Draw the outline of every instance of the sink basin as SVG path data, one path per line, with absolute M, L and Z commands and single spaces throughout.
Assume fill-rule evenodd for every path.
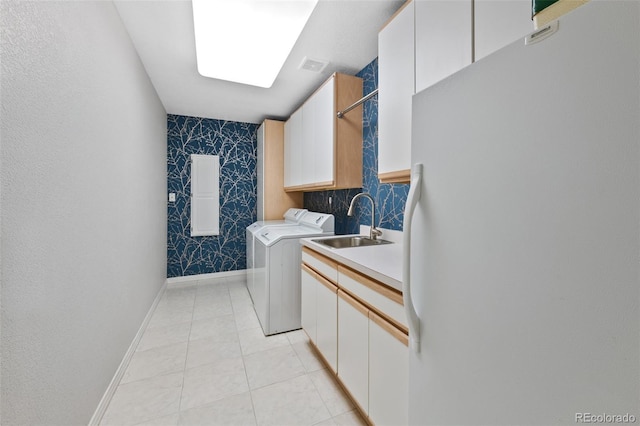
M 337 249 L 342 248 L 348 248 L 370 246 L 377 245 L 390 244 L 390 241 L 378 239 L 374 240 L 368 237 L 362 236 L 350 236 L 346 237 L 339 237 L 323 239 L 315 239 L 311 241 Z

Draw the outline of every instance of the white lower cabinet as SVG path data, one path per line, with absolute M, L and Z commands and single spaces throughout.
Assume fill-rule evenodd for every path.
M 320 275 L 317 275 L 317 327 L 316 325 L 317 340 L 316 345 L 325 358 L 333 372 L 337 372 L 338 360 L 338 331 L 337 324 L 338 320 L 337 303 L 337 287 Z
M 334 373 L 337 372 L 337 351 L 338 345 L 337 338 L 337 323 L 338 319 L 337 294 L 338 289 L 336 285 L 303 263 L 301 267 L 301 323 L 302 327 Z
M 368 309 L 347 294 L 340 290 L 338 294 L 338 376 L 351 395 L 364 413 L 369 414 L 369 330 Z
M 369 319 L 369 416 L 377 426 L 408 424 L 408 339 L 406 335 L 391 325 L 384 319 L 370 311 Z
M 317 342 L 317 288 L 316 273 L 307 266 L 303 264 L 301 270 L 301 324 L 303 329 L 314 344 Z
M 408 335 L 395 305 L 401 306 L 402 300 L 399 293 L 370 278 L 316 252 L 304 246 L 301 276 L 301 314 L 302 326 L 327 366 L 332 370 L 362 414 L 375 426 L 408 424 Z

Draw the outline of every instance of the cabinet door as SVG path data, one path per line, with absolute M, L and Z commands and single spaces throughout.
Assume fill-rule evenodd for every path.
M 307 185 L 315 182 L 314 163 L 314 156 L 317 121 L 317 100 L 314 95 L 306 101 L 302 107 L 302 123 L 300 137 L 298 141 L 300 143 L 301 159 L 300 179 L 297 185 Z
M 412 96 L 415 92 L 414 17 L 414 0 L 405 6 L 380 32 L 378 38 L 379 60 L 378 64 L 379 82 L 378 105 L 379 134 L 378 145 L 378 172 L 381 182 L 389 181 L 391 174 L 406 171 L 407 179 L 410 166 Z
M 534 30 L 531 15 L 531 0 L 475 0 L 474 7 L 474 29 L 475 57 L 476 61 L 525 36 Z
M 288 193 L 284 191 L 284 172 L 285 168 L 284 147 L 284 129 L 285 123 L 281 121 L 266 119 L 258 130 L 257 161 L 257 180 L 258 184 L 257 213 L 258 220 L 281 220 L 288 209 L 294 207 L 301 207 L 303 203 L 303 194 L 299 192 L 292 192 Z
M 416 93 L 417 93 L 472 63 L 472 0 L 415 0 L 416 44 Z
M 314 94 L 313 98 L 315 113 L 313 117 L 314 122 L 313 139 L 312 146 L 308 148 L 311 154 L 309 168 L 312 174 L 313 178 L 310 183 L 327 183 L 331 184 L 334 180 L 334 165 L 335 167 L 334 155 L 335 131 L 334 133 L 335 119 L 335 81 L 332 77 Z
M 338 348 L 337 335 L 338 331 L 337 326 L 337 287 L 320 275 L 316 275 L 317 281 L 317 340 L 316 345 L 333 371 L 337 372 L 337 346 Z
M 408 424 L 408 373 L 409 369 L 408 354 L 408 341 L 406 335 L 385 320 L 374 313 L 370 311 L 369 334 L 369 416 L 373 423 L 380 426 L 385 425 L 393 425 Z
M 284 150 L 285 154 L 284 187 L 288 187 L 300 185 L 302 180 L 302 165 L 303 155 L 301 143 L 302 141 L 302 134 L 303 118 L 302 109 L 298 109 L 285 124 L 285 146 Z
M 368 309 L 342 291 L 338 291 L 338 306 L 338 376 L 360 407 L 363 412 L 368 413 L 369 407 L 369 336 Z
M 307 266 L 303 264 L 301 268 L 301 326 L 314 344 L 317 342 L 317 289 L 316 274 Z
M 292 119 L 293 115 L 285 122 L 284 129 L 284 188 L 288 187 L 293 186 L 293 160 L 294 156 L 293 149 L 293 132 L 294 122 Z

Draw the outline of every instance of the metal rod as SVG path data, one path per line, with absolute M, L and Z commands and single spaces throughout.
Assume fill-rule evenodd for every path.
M 338 112 L 337 115 L 338 118 L 343 118 L 344 115 L 360 105 L 368 100 L 374 96 L 378 93 L 378 89 L 375 89 L 367 95 L 362 98 L 343 110 Z

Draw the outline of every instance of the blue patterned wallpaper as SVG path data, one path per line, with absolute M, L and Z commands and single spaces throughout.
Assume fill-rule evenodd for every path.
M 168 205 L 168 254 L 167 277 L 183 276 L 244 269 L 246 265 L 245 228 L 256 220 L 256 134 L 259 124 L 243 123 L 174 115 L 168 115 L 168 171 L 168 191 L 176 193 L 176 202 Z M 346 215 L 350 201 L 359 192 L 369 192 L 376 201 L 376 222 L 379 227 L 397 230 L 402 230 L 403 211 L 409 188 L 407 184 L 380 184 L 377 178 L 377 96 L 364 103 L 363 118 L 363 188 L 304 193 L 304 207 L 310 210 L 334 214 L 336 234 L 359 233 L 359 224 L 370 225 L 371 207 L 367 200 L 359 200 L 355 217 L 351 218 Z M 213 237 L 190 237 L 190 211 L 189 201 L 190 187 L 189 154 L 208 154 L 220 156 L 220 235 Z M 363 94 L 369 93 L 377 87 L 377 58 L 357 74 L 364 80 Z
M 370 193 L 376 202 L 376 226 L 387 229 L 402 230 L 403 212 L 409 189 L 409 184 L 380 184 L 377 175 L 378 138 L 378 101 L 376 96 L 364 103 L 363 114 L 363 188 L 359 189 L 305 193 L 304 200 L 304 207 L 310 210 L 320 211 L 334 214 L 336 219 L 336 234 L 358 233 L 360 224 L 371 225 L 371 203 L 365 199 L 358 200 L 358 207 L 353 218 L 347 217 L 346 213 L 350 202 L 354 195 L 362 191 Z M 376 89 L 378 84 L 378 60 L 375 59 L 356 75 L 363 78 L 363 96 Z M 328 205 L 328 197 L 332 197 L 332 207 Z
M 175 115 L 168 115 L 167 157 L 168 191 L 176 193 L 176 202 L 168 205 L 167 277 L 174 277 L 246 269 L 246 245 L 245 228 L 256 220 L 256 162 L 257 124 L 235 122 Z M 189 158 L 191 154 L 220 155 L 220 236 L 190 237 L 190 165 Z
M 334 230 L 336 234 L 344 235 L 347 234 L 355 234 L 359 233 L 358 229 L 359 227 L 357 218 L 359 213 L 357 208 L 355 218 L 348 217 L 347 213 L 351 199 L 362 190 L 358 188 L 354 189 L 336 190 L 312 192 L 304 193 L 303 206 L 311 211 L 333 214 L 335 219 Z M 369 201 L 361 200 L 365 203 Z

